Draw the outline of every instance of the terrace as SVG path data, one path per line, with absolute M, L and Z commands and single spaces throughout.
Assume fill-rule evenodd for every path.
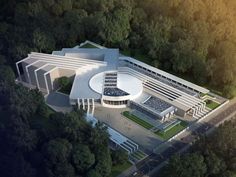
M 167 78 L 166 76 L 164 79 L 164 77 L 156 73 L 141 66 L 137 65 L 138 64 L 133 65 L 132 61 L 130 65 L 129 63 L 129 67 L 134 69 L 140 72 L 157 80 L 166 84 L 175 88 L 192 96 L 196 96 L 197 94 L 197 92 L 182 85 L 181 85 L 175 81 L 171 81 L 173 80 Z
M 169 127 L 167 127 L 167 130 L 163 131 L 164 130 L 159 130 L 155 132 L 155 134 L 164 140 L 168 140 L 169 139 L 181 131 L 185 129 L 188 125 L 188 123 L 184 121 L 180 121 L 182 122 L 176 122 Z
M 103 94 L 107 96 L 125 96 L 130 95 L 128 93 L 118 88 L 104 88 Z
M 171 105 L 163 101 L 156 97 L 151 96 L 148 100 L 143 103 L 145 105 L 153 109 L 158 112 L 162 112 L 167 109 L 171 107 Z

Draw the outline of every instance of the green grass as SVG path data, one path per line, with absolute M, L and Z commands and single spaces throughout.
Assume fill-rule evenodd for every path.
M 178 124 L 167 131 L 166 132 L 160 131 L 156 131 L 155 134 L 164 140 L 168 140 L 169 139 L 181 131 L 187 127 L 188 123 L 183 121 L 182 120 L 180 124 Z
M 131 163 L 127 161 L 126 163 L 121 164 L 113 166 L 112 167 L 110 177 L 115 177 L 119 175 L 121 173 L 133 165 Z
M 145 157 L 145 154 L 144 154 L 139 151 L 136 152 L 131 155 L 137 158 L 137 159 L 141 159 Z
M 152 125 L 145 121 L 134 115 L 128 111 L 124 111 L 122 114 L 127 118 L 133 121 L 138 124 L 147 129 L 149 129 L 153 128 L 153 125 Z
M 206 106 L 211 109 L 213 110 L 213 109 L 217 108 L 220 104 L 217 103 L 211 100 L 206 100 Z
M 97 48 L 97 47 L 89 43 L 87 43 L 81 46 L 79 47 L 82 48 Z
M 132 155 L 133 158 L 140 160 L 143 158 L 138 155 L 134 153 Z
M 139 156 L 143 158 L 144 157 L 147 155 L 145 154 L 144 153 L 140 151 L 136 151 L 135 153 Z

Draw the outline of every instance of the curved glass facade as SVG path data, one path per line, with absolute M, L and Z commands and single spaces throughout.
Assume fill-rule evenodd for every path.
M 128 100 L 116 101 L 104 100 L 102 101 L 106 104 L 113 105 L 126 105 L 128 102 Z

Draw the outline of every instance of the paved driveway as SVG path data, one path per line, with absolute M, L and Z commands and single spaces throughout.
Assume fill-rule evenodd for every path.
M 96 107 L 94 116 L 99 120 L 106 123 L 110 126 L 115 129 L 119 132 L 132 140 L 141 146 L 144 150 L 149 150 L 145 152 L 148 153 L 149 151 L 149 153 L 161 143 L 161 140 L 155 135 L 146 129 L 138 125 L 132 121 L 122 116 L 120 113 L 128 109 L 115 109 L 100 107 Z
M 56 111 L 59 112 L 70 112 L 72 109 L 71 105 L 69 103 L 69 96 L 58 92 L 53 92 L 48 95 L 47 96 L 45 99 L 47 104 Z

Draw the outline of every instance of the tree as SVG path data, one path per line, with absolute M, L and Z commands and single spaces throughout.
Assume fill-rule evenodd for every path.
M 122 164 L 128 161 L 128 155 L 125 151 L 120 149 L 120 150 L 111 151 L 111 154 L 112 162 L 114 165 L 118 164 Z
M 58 83 L 61 88 L 65 87 L 70 83 L 70 79 L 68 77 L 64 76 L 59 78 L 58 79 Z
M 172 26 L 172 23 L 170 19 L 161 16 L 157 19 L 154 20 L 156 21 L 151 21 L 151 23 L 146 25 L 144 31 L 144 37 L 145 47 L 148 52 L 148 55 L 153 58 L 160 60 L 161 60 L 163 50 L 168 45 L 170 36 L 170 30 Z
M 194 45 L 192 41 L 188 39 L 189 40 L 183 40 L 181 39 L 176 42 L 174 47 L 172 50 L 173 56 L 171 60 L 172 62 L 173 69 L 175 72 L 184 73 L 188 72 L 191 69 L 193 65 L 193 54 L 194 56 L 193 49 Z
M 163 176 L 172 177 L 180 177 L 178 176 L 185 177 L 191 177 L 189 176 L 196 177 L 201 177 L 205 175 L 207 168 L 206 170 L 206 165 L 204 162 L 204 157 L 200 155 L 195 153 L 193 154 L 189 154 L 185 155 L 182 157 L 179 156 L 181 155 L 176 155 L 171 158 L 164 171 Z
M 18 152 L 8 149 L 8 151 L 1 149 L 0 157 L 1 155 L 0 162 L 3 165 L 0 165 L 0 167 L 1 175 L 5 177 L 36 177 L 36 170 L 32 167 L 30 163 L 25 160 L 23 155 L 19 152 Z
M 147 15 L 143 8 L 136 7 L 138 8 L 134 8 L 132 11 L 132 17 L 131 22 L 132 28 L 134 31 L 132 32 L 137 32 L 137 31 L 141 33 L 143 28 L 143 25 L 141 25 L 145 23 L 147 19 Z
M 69 163 L 65 163 L 67 162 L 63 163 L 60 162 L 55 165 L 57 166 L 52 167 L 47 170 L 47 176 L 50 177 L 75 177 L 75 172 L 74 167 Z
M 8 134 L 7 136 L 9 144 L 14 145 L 15 148 L 20 150 L 23 152 L 28 152 L 33 150 L 36 146 L 38 140 L 36 134 L 36 132 L 30 128 L 29 124 L 22 119 L 19 115 L 15 114 L 14 116 L 14 114 L 9 117 Z
M 131 12 L 126 9 L 118 9 L 113 12 L 113 13 L 106 16 L 106 20 L 105 23 L 103 23 L 102 29 L 99 34 L 103 40 L 104 42 L 105 40 L 108 45 L 117 45 L 124 40 L 128 38 L 129 33 L 130 29 L 130 25 L 129 23 L 131 16 Z
M 205 162 L 207 166 L 207 172 L 206 176 L 209 176 L 220 175 L 222 171 L 225 171 L 226 166 L 223 160 L 218 157 L 217 156 L 214 152 L 210 151 L 206 157 L 205 158 Z
M 207 78 L 206 63 L 204 61 L 199 58 L 194 58 L 193 63 L 193 68 L 192 70 L 193 76 L 197 83 L 203 84 L 206 83 Z
M 7 84 L 13 85 L 13 84 L 15 80 L 15 75 L 11 68 L 8 66 L 3 66 L 5 65 L 1 66 L 0 67 L 0 71 L 1 75 L 0 76 L 0 80 L 1 86 L 5 86 L 5 84 L 9 85 Z
M 47 159 L 49 164 L 51 164 L 64 163 L 68 161 L 72 148 L 72 146 L 66 139 L 62 139 L 58 138 L 59 139 L 52 140 L 47 143 L 44 148 L 44 149 L 42 150 L 46 152 L 42 152 L 45 154 L 45 158 Z
M 95 157 L 93 153 L 92 154 L 88 146 L 80 144 L 78 145 L 74 148 L 72 158 L 76 168 L 78 171 L 83 172 L 87 171 L 95 162 Z
M 87 173 L 87 177 L 102 177 L 99 173 L 92 169 L 93 170 L 91 170 Z
M 84 22 L 86 18 L 88 15 L 86 11 L 82 9 L 73 9 L 70 11 L 66 12 L 63 18 L 63 19 L 66 23 L 66 36 L 67 36 L 65 40 L 63 40 L 67 43 L 64 45 L 72 46 L 76 45 L 77 41 L 84 41 L 86 40 L 85 33 L 85 26 Z
M 42 31 L 38 28 L 33 32 L 33 42 L 36 48 L 38 48 L 40 52 L 42 51 L 49 50 L 53 49 L 55 45 L 54 39 L 53 39 L 48 35 Z
M 0 65 L 2 65 L 6 63 L 6 60 L 4 55 L 0 55 Z
M 52 14 L 53 13 L 57 16 L 63 15 L 62 14 L 66 11 L 68 11 L 72 9 L 72 1 L 70 0 L 57 0 L 56 3 L 53 4 L 51 10 L 52 10 Z
M 236 53 L 234 50 L 234 49 L 236 45 L 233 43 L 229 41 L 222 41 L 224 42 L 220 42 L 216 47 L 216 51 L 215 52 L 216 58 L 217 58 L 215 67 L 213 71 L 214 73 L 214 77 L 216 77 L 218 81 L 219 84 L 225 84 L 234 83 L 234 77 L 236 73 L 236 70 L 234 66 L 236 65 Z
M 112 10 L 113 9 L 115 4 L 114 3 L 115 0 L 89 0 L 91 1 L 87 1 L 86 8 L 86 10 L 90 13 L 91 13 L 95 11 L 99 11 L 103 13 L 106 13 Z
M 232 98 L 236 96 L 236 91 L 235 86 L 236 88 L 235 84 L 229 85 L 231 84 L 226 84 L 228 85 L 224 85 L 223 88 L 223 95 L 224 95 L 228 98 Z
M 95 167 L 95 170 L 104 177 L 108 177 L 111 171 L 111 164 L 112 166 L 111 158 L 110 156 L 108 147 L 105 147 L 101 148 L 100 146 L 99 150 L 96 155 L 97 159 L 97 163 Z

